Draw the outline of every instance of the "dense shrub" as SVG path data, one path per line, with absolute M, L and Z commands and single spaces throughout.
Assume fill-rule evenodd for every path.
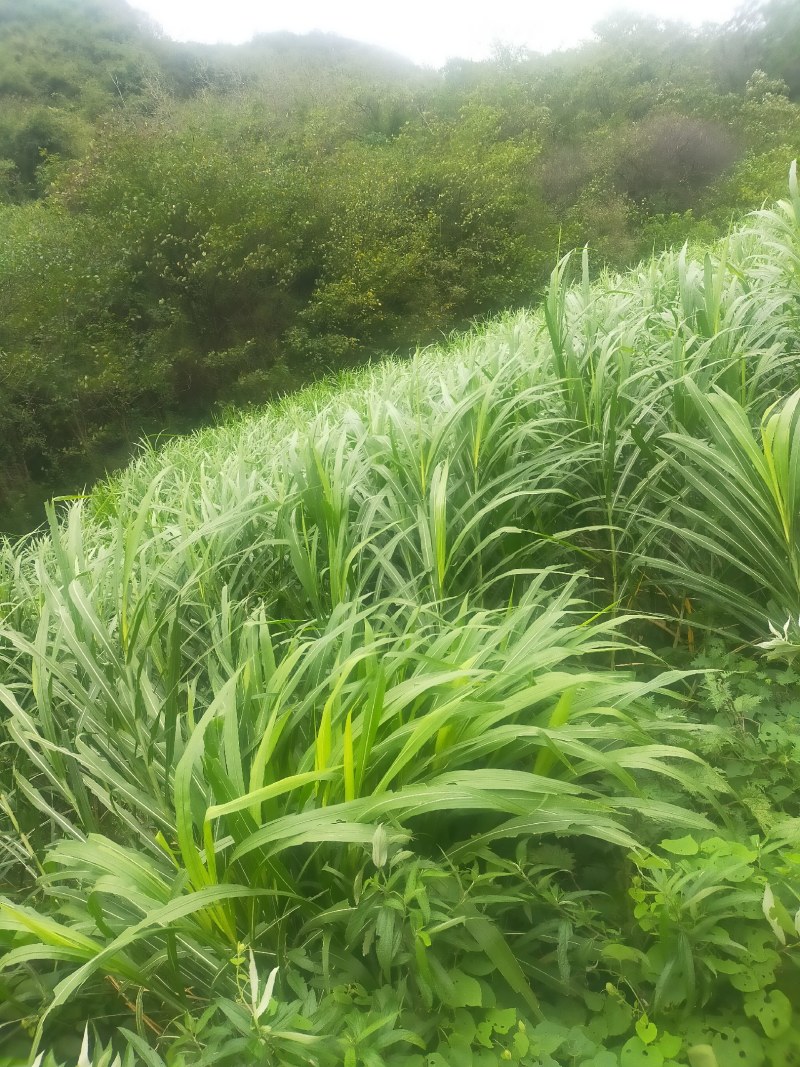
M 598 28 L 598 40 L 570 52 L 541 57 L 507 48 L 485 63 L 454 61 L 440 72 L 426 72 L 397 57 L 328 36 L 265 35 L 240 48 L 176 45 L 160 37 L 122 2 L 0 4 L 4 30 L 0 51 L 0 255 L 0 350 L 3 354 L 2 529 L 21 531 L 35 522 L 26 505 L 53 492 L 78 491 L 107 465 L 127 456 L 141 433 L 194 426 L 232 405 L 255 404 L 388 351 L 405 354 L 485 315 L 529 303 L 542 292 L 556 248 L 586 245 L 609 266 L 620 268 L 674 240 L 707 239 L 727 231 L 732 219 L 778 193 L 786 160 L 798 150 L 800 111 L 778 67 L 775 7 L 718 33 L 622 16 Z

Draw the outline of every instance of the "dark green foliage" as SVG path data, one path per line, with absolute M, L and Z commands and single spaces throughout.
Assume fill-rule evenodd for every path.
M 553 57 L 501 52 L 489 63 L 452 62 L 439 73 L 421 71 L 397 57 L 328 36 L 265 35 L 240 48 L 177 45 L 165 40 L 121 0 L 4 0 L 0 10 L 0 336 L 3 436 L 2 529 L 25 528 L 27 500 L 55 491 L 73 490 L 126 454 L 142 431 L 185 428 L 231 405 L 253 405 L 386 351 L 405 353 L 479 317 L 532 301 L 545 282 L 555 247 L 588 245 L 613 267 L 685 238 L 707 239 L 727 230 L 731 219 L 780 191 L 786 164 L 800 146 L 800 120 L 788 50 L 794 34 L 794 13 L 778 2 L 723 31 L 695 34 L 680 26 L 621 16 L 598 27 L 598 41 Z

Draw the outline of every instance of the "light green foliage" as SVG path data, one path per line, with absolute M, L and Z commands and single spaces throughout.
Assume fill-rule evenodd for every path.
M 350 374 L 140 457 L 123 475 L 49 515 L 49 530 L 0 551 L 0 1063 L 170 1067 L 253 1063 L 341 1067 L 721 1067 L 798 1062 L 798 708 L 794 621 L 800 617 L 798 319 L 800 204 L 794 167 L 787 201 L 754 217 L 711 249 L 666 251 L 626 274 L 593 273 L 597 254 L 622 263 L 635 254 L 641 219 L 647 242 L 727 228 L 727 211 L 760 199 L 796 121 L 791 74 L 766 24 L 730 32 L 757 46 L 764 77 L 743 64 L 729 87 L 707 74 L 717 43 L 629 17 L 604 24 L 597 43 L 562 57 L 498 56 L 492 64 L 454 64 L 430 78 L 315 39 L 303 45 L 313 75 L 297 79 L 277 40 L 199 56 L 138 35 L 122 4 L 94 5 L 104 41 L 97 77 L 67 72 L 43 111 L 36 63 L 3 67 L 18 119 L 0 124 L 4 206 L 0 207 L 1 434 L 18 456 L 1 489 L 56 475 L 71 454 L 108 448 L 148 412 L 200 417 L 215 402 L 258 400 L 386 346 L 406 349 L 476 315 L 527 300 L 551 255 L 561 218 L 566 241 L 594 246 L 552 268 L 540 311 L 512 313 L 451 343 Z M 37 0 L 0 45 L 34 33 L 48 10 L 67 38 L 80 36 L 80 9 Z M 721 131 L 739 122 L 749 154 L 715 187 L 730 152 Z M 352 80 L 331 73 L 346 53 Z
M 785 1063 L 793 1052 L 798 936 L 797 685 L 792 665 L 757 656 L 777 604 L 797 610 L 794 568 L 798 204 L 793 174 L 791 197 L 697 261 L 684 248 L 627 275 L 591 279 L 588 255 L 571 286 L 569 258 L 554 270 L 543 311 L 509 316 L 446 349 L 375 367 L 284 401 L 259 418 L 235 421 L 142 455 L 124 475 L 50 517 L 49 535 L 0 550 L 1 815 L 0 1020 L 18 1061 L 47 1048 L 57 1064 L 76 1061 L 86 1019 L 96 1060 L 154 1065 L 251 1062 L 386 1067 L 517 1063 L 524 1067 L 685 1067 L 689 1063 Z

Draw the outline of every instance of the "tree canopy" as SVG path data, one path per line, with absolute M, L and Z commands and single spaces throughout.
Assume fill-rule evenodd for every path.
M 620 14 L 602 22 L 587 45 L 551 56 L 501 48 L 489 62 L 454 61 L 434 72 L 365 45 L 325 35 L 263 34 L 242 47 L 182 45 L 167 40 L 122 0 L 0 0 L 0 442 L 5 530 L 29 524 L 29 502 L 51 491 L 75 489 L 127 453 L 141 433 L 192 426 L 228 405 L 253 404 L 386 351 L 406 353 L 480 317 L 535 301 L 559 249 L 588 244 L 599 259 L 617 268 L 677 241 L 709 239 L 782 188 L 786 166 L 800 145 L 799 24 L 793 4 L 773 0 L 722 28 L 697 32 L 679 24 Z

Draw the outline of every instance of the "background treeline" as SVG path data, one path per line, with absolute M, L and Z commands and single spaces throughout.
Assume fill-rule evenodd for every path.
M 620 15 L 599 25 L 593 43 L 549 57 L 506 49 L 483 63 L 457 61 L 434 73 L 372 48 L 324 36 L 268 35 L 239 48 L 179 45 L 165 39 L 121 0 L 0 0 L 0 531 L 22 530 L 38 517 L 35 504 L 48 492 L 72 490 L 125 458 L 142 432 L 184 429 L 225 406 L 257 403 L 385 350 L 404 352 L 482 316 L 533 301 L 552 265 L 555 248 L 590 244 L 596 258 L 618 267 L 675 241 L 709 238 L 728 229 L 731 218 L 783 190 L 787 160 L 800 148 L 800 11 L 792 0 L 774 0 L 722 28 L 696 33 L 682 26 Z

